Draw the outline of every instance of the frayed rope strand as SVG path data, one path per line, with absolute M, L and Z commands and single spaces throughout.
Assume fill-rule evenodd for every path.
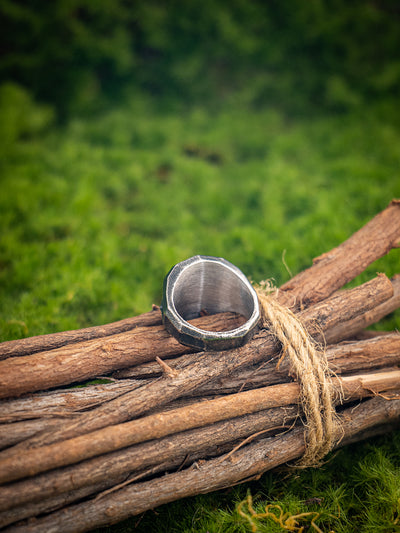
M 306 419 L 305 423 L 306 427 L 305 440 L 306 448 L 303 456 L 297 464 L 301 467 L 316 466 L 320 465 L 323 458 L 333 447 L 340 432 L 338 420 L 334 405 L 335 394 L 325 352 L 317 349 L 313 341 L 297 317 L 287 308 L 279 304 L 276 298 L 276 290 L 267 280 L 255 288 L 260 303 L 262 318 L 262 326 L 270 331 L 282 345 L 282 356 L 278 365 L 285 356 L 289 358 L 291 365 L 300 386 L 300 400 Z

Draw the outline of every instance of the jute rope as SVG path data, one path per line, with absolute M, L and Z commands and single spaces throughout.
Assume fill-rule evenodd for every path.
M 278 366 L 285 355 L 289 358 L 292 368 L 299 383 L 301 392 L 300 397 L 301 405 L 305 415 L 305 440 L 306 446 L 305 453 L 297 465 L 303 467 L 320 465 L 322 459 L 334 446 L 339 429 L 334 403 L 335 395 L 327 360 L 325 352 L 316 348 L 315 344 L 297 317 L 287 308 L 279 304 L 276 298 L 276 290 L 267 282 L 262 282 L 256 289 L 260 305 L 263 324 L 278 339 L 282 346 L 282 355 L 278 363 Z

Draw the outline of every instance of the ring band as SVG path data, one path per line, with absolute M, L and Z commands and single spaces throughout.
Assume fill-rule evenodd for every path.
M 203 350 L 223 350 L 240 346 L 247 342 L 252 336 L 258 324 L 260 315 L 258 299 L 255 291 L 248 280 L 238 268 L 223 258 L 197 255 L 174 266 L 164 278 L 162 310 L 163 322 L 166 328 L 180 343 Z M 199 316 L 204 311 L 208 314 L 214 314 L 228 311 L 237 313 L 245 317 L 246 322 L 240 326 L 229 331 L 214 332 L 201 329 L 192 325 L 188 321 Z

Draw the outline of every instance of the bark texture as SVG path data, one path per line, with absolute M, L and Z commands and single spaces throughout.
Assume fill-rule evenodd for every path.
M 4 483 L 77 462 L 139 443 L 159 438 L 216 422 L 266 409 L 299 403 L 299 383 L 288 383 L 248 391 L 173 410 L 152 415 L 128 422 L 101 429 L 90 433 L 23 452 L 17 449 L 0 460 L 0 483 Z M 398 388 L 400 381 L 400 370 L 359 375 L 335 379 L 334 385 L 338 395 L 342 396 L 344 402 L 357 399 Z
M 48 351 L 23 356 L 13 357 L 0 361 L 0 398 L 8 397 L 83 381 L 99 376 L 103 376 L 117 369 L 131 366 L 145 361 L 154 360 L 154 354 L 162 354 L 163 358 L 195 351 L 182 345 L 173 337 L 168 334 L 162 325 L 157 326 L 142 326 L 126 332 L 77 343 Z M 196 326 L 212 330 L 234 329 L 243 320 L 233 313 L 223 314 L 202 317 L 192 321 Z
M 314 259 L 311 267 L 303 271 L 281 286 L 280 290 L 284 295 L 280 301 L 286 305 L 297 308 L 301 308 L 328 297 L 336 290 L 340 288 L 365 270 L 368 265 L 400 245 L 400 200 L 392 200 L 388 207 L 377 215 L 348 239 L 337 247 Z
M 8 357 L 23 355 L 29 355 L 41 351 L 51 350 L 62 346 L 92 339 L 105 337 L 132 330 L 138 327 L 152 326 L 161 324 L 161 312 L 155 305 L 153 311 L 105 325 L 89 327 L 81 329 L 36 336 L 27 338 L 4 342 L 0 344 L 0 359 L 4 359 Z
M 49 533 L 73 533 L 77 531 L 87 531 L 94 528 L 115 523 L 176 499 L 217 490 L 243 481 L 282 464 L 297 459 L 304 451 L 304 430 L 299 427 L 284 435 L 263 439 L 243 447 L 225 459 L 223 457 L 209 460 L 195 467 L 148 481 L 129 485 L 96 500 L 91 500 L 71 506 L 30 523 L 10 527 L 6 531 L 10 533 L 37 533 L 45 531 Z M 353 438 L 378 422 L 397 422 L 399 418 L 400 400 L 386 401 L 382 398 L 376 397 L 363 404 L 357 409 L 350 409 L 342 413 L 344 432 L 344 442 Z
M 124 392 L 133 390 L 147 381 L 126 380 L 126 381 L 91 386 L 81 389 L 72 389 L 65 391 L 38 394 L 15 400 L 10 400 L 2 404 L 2 422 L 10 422 L 0 425 L 0 447 L 4 448 L 22 441 L 43 430 L 54 431 L 63 418 L 68 417 L 84 409 L 104 403 Z M 336 375 L 395 367 L 400 364 L 400 333 L 394 332 L 365 340 L 341 343 L 328 348 L 326 352 L 330 368 Z M 224 376 L 206 383 L 189 397 L 186 403 L 202 400 L 217 395 L 238 393 L 242 391 L 290 382 L 290 366 L 284 359 L 278 370 L 274 359 L 265 364 L 257 365 L 235 372 L 230 376 Z M 169 409 L 175 408 L 182 404 L 182 398 L 167 405 Z M 180 360 L 176 359 L 171 364 L 173 369 Z

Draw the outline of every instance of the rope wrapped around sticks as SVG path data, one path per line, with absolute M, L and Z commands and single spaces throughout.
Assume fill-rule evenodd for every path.
M 274 335 L 282 345 L 282 355 L 278 363 L 287 355 L 300 387 L 300 399 L 305 418 L 306 431 L 305 436 L 305 453 L 298 463 L 300 467 L 316 466 L 320 465 L 323 458 L 333 447 L 336 441 L 339 430 L 338 420 L 334 406 L 335 394 L 325 352 L 317 348 L 315 344 L 297 317 L 287 308 L 279 304 L 275 296 L 277 291 L 267 281 L 260 283 L 256 290 L 260 304 L 262 316 L 262 325 Z

